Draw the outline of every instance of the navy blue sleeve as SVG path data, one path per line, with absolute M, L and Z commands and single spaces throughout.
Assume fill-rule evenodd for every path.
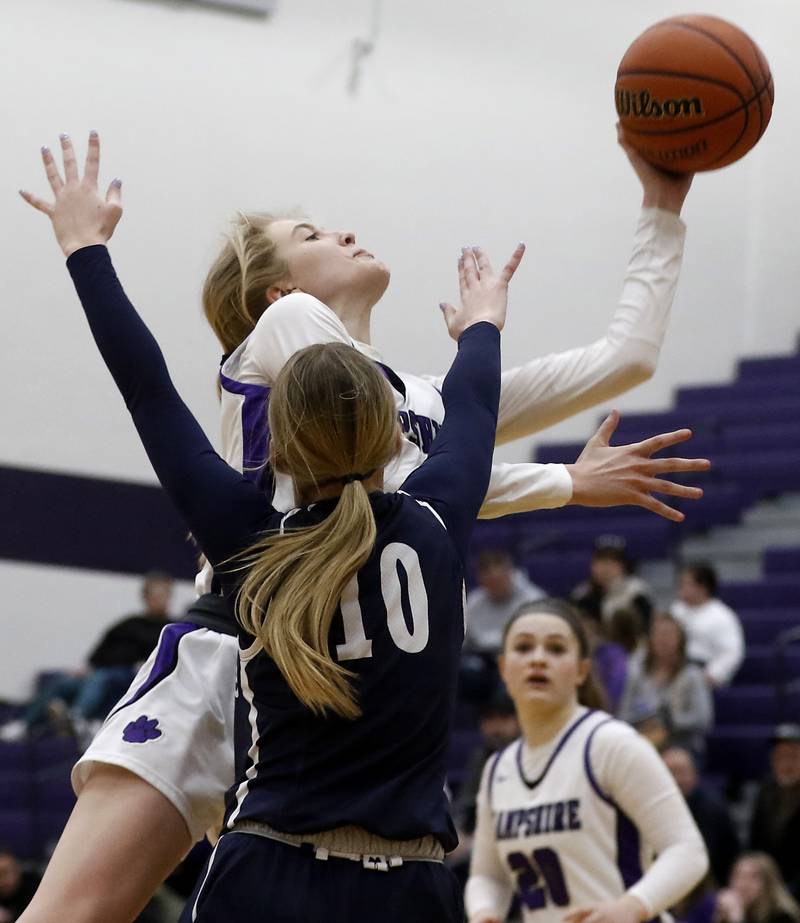
M 442 394 L 445 411 L 444 421 L 426 461 L 407 478 L 401 489 L 412 496 L 431 502 L 441 516 L 462 557 L 465 557 L 474 524 L 488 488 L 494 449 L 500 390 L 500 333 L 492 323 L 482 322 L 466 329 L 459 339 L 457 355 L 443 383 Z
M 126 404 L 157 477 L 206 555 L 215 565 L 250 544 L 259 526 L 272 511 L 268 498 L 219 457 L 173 385 L 159 346 L 127 297 L 115 273 L 108 250 L 103 246 L 95 245 L 78 250 L 69 257 L 67 264 L 99 350 Z

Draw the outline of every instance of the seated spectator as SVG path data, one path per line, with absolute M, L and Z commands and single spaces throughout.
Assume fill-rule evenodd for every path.
M 479 586 L 467 597 L 467 622 L 464 646 L 467 651 L 494 656 L 501 650 L 503 632 L 507 622 L 522 604 L 540 599 L 547 595 L 543 590 L 531 582 L 521 570 L 515 568 L 511 557 L 507 552 L 500 550 L 487 550 L 480 554 L 477 563 L 477 579 Z
M 609 642 L 619 645 L 625 650 L 627 655 L 631 656 L 641 649 L 644 643 L 644 630 L 640 614 L 634 609 L 623 608 L 615 610 L 605 628 L 605 633 Z
M 734 865 L 728 889 L 720 892 L 717 896 L 714 923 L 800 923 L 800 909 L 788 891 L 772 858 L 762 852 L 750 852 L 741 856 Z
M 0 846 L 0 923 L 9 923 L 18 919 L 30 902 L 40 883 L 40 876 L 30 871 L 23 870 L 15 855 L 8 849 Z
M 686 635 L 680 623 L 670 616 L 660 615 L 653 620 L 644 654 L 632 657 L 629 663 L 626 683 L 617 716 L 631 723 L 633 715 L 648 709 L 660 713 L 670 740 L 701 755 L 705 749 L 705 735 L 710 729 L 713 718 L 713 707 L 710 693 L 700 668 L 686 660 Z
M 29 707 L 26 714 L 26 724 L 30 730 L 38 729 L 54 718 L 60 719 L 67 731 L 73 719 L 81 723 L 102 720 L 128 687 L 140 665 L 145 661 L 156 646 L 161 631 L 170 621 L 168 613 L 172 592 L 172 578 L 165 573 L 152 572 L 145 577 L 142 589 L 144 612 L 128 616 L 107 630 L 88 657 L 88 667 L 71 674 L 59 674 L 45 686 Z
M 448 863 L 465 885 L 469 869 L 469 861 L 476 822 L 476 804 L 482 773 L 487 761 L 492 754 L 503 749 L 520 736 L 520 730 L 514 706 L 504 689 L 498 689 L 494 696 L 479 710 L 479 726 L 481 741 L 470 756 L 465 771 L 464 780 L 452 805 L 452 817 L 459 834 L 459 845 L 448 857 Z
M 768 853 L 776 862 L 789 887 L 796 896 L 800 897 L 800 724 L 784 724 L 777 727 L 771 741 L 770 763 L 772 772 L 760 785 L 751 822 L 750 837 L 750 848 Z
M 670 745 L 662 752 L 662 758 L 672 774 L 688 805 L 707 847 L 714 882 L 721 884 L 727 882 L 734 862 L 740 850 L 739 838 L 725 802 L 715 791 L 701 782 L 695 761 L 690 751 L 680 746 Z
M 606 710 L 616 714 L 623 692 L 627 676 L 629 655 L 623 646 L 608 640 L 602 624 L 590 616 L 583 614 L 582 621 L 589 642 L 594 678 L 605 694 Z
M 734 611 L 717 598 L 718 584 L 716 573 L 709 564 L 692 564 L 682 567 L 680 574 L 677 599 L 671 607 L 671 612 L 683 625 L 687 634 L 687 651 L 689 659 L 703 666 L 708 683 L 713 687 L 720 687 L 729 683 L 740 666 L 744 656 L 744 636 L 740 622 Z
M 633 563 L 626 551 L 624 540 L 609 537 L 598 541 L 592 555 L 589 579 L 576 587 L 571 594 L 571 600 L 586 613 L 608 625 L 617 609 L 632 609 L 637 612 L 644 626 L 648 625 L 653 605 L 651 588 L 644 580 L 635 576 Z

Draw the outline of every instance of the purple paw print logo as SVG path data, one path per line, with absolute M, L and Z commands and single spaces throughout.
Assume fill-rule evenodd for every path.
M 145 743 L 151 740 L 154 740 L 162 736 L 162 730 L 158 728 L 158 719 L 150 719 L 146 715 L 142 715 L 134 721 L 129 723 L 124 729 L 123 734 L 123 740 L 130 743 Z

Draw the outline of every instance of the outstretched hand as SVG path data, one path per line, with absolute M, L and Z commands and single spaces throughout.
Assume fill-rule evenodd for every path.
M 458 270 L 461 307 L 457 308 L 447 303 L 440 304 L 450 336 L 456 341 L 469 326 L 486 320 L 502 330 L 505 322 L 507 308 L 508 286 L 525 253 L 525 245 L 520 243 L 499 275 L 495 275 L 488 258 L 480 247 L 463 248 L 458 261 Z
M 54 196 L 54 202 L 48 202 L 27 191 L 20 190 L 20 194 L 25 201 L 51 219 L 58 243 L 67 258 L 76 250 L 95 244 L 106 244 L 111 237 L 122 215 L 121 192 L 121 180 L 112 180 L 104 198 L 98 191 L 100 144 L 98 132 L 90 132 L 83 179 L 80 178 L 74 150 L 68 135 L 61 135 L 60 139 L 63 156 L 64 172 L 63 180 L 50 148 L 42 147 L 42 157 L 48 181 Z
M 619 123 L 617 123 L 617 140 L 627 156 L 643 187 L 643 207 L 657 207 L 679 215 L 694 178 L 694 173 L 676 173 L 661 169 L 651 164 L 642 157 L 628 139 Z
M 575 464 L 566 466 L 573 480 L 572 504 L 594 507 L 629 505 L 640 506 L 674 522 L 682 522 L 685 518 L 683 513 L 656 499 L 652 494 L 656 493 L 687 499 L 699 499 L 703 493 L 700 488 L 681 485 L 658 476 L 671 473 L 707 471 L 711 463 L 706 459 L 666 458 L 652 459 L 652 454 L 686 441 L 692 437 L 692 430 L 686 429 L 655 436 L 637 443 L 621 446 L 610 446 L 610 440 L 618 425 L 620 417 L 617 411 L 613 411 L 589 441 Z

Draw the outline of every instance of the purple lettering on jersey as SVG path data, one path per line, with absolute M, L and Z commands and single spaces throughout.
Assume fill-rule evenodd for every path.
M 574 799 L 567 802 L 568 821 L 567 824 L 569 830 L 578 830 L 582 828 L 582 826 L 579 814 L 580 806 L 580 800 Z
M 131 722 L 123 729 L 123 740 L 129 743 L 144 743 L 161 737 L 163 732 L 158 727 L 158 719 L 150 719 L 147 715 L 143 715 Z
M 267 469 L 270 435 L 267 415 L 270 391 L 269 387 L 251 383 L 242 383 L 229 378 L 220 371 L 220 384 L 228 392 L 243 396 L 241 415 L 242 423 L 242 452 L 243 476 L 260 486 L 264 486 L 265 478 L 268 478 Z
M 554 806 L 554 815 L 552 829 L 553 832 L 564 832 L 564 812 L 565 804 L 560 802 Z

